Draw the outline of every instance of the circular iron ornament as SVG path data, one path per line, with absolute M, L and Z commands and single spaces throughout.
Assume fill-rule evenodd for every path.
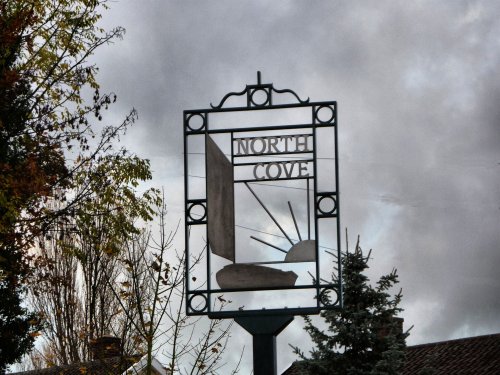
M 193 222 L 199 222 L 203 221 L 206 217 L 207 215 L 206 208 L 204 204 L 200 202 L 196 202 L 198 203 L 193 203 L 189 204 L 188 209 L 188 218 Z M 196 207 L 198 206 L 202 207 L 203 211 L 203 215 L 200 216 L 202 217 L 193 217 L 191 211 L 194 207 Z
M 333 287 L 327 287 L 322 289 L 319 295 L 319 299 L 320 303 L 327 307 L 331 307 L 336 306 L 339 300 L 337 290 Z M 331 291 L 333 291 L 335 295 L 335 300 L 332 302 L 329 295 L 327 294 Z
M 270 102 L 270 94 L 268 90 L 263 89 L 259 88 L 260 89 L 255 89 L 251 91 L 250 96 L 250 100 L 253 105 L 258 107 L 268 105 Z M 262 95 L 261 93 L 265 94 L 263 95 L 265 96 L 261 99 L 266 99 L 264 100 L 257 100 L 260 98 L 254 98 L 254 96 L 257 92 L 258 95 Z
M 334 109 L 332 106 L 328 105 L 324 105 L 316 108 L 315 113 L 314 111 L 315 118 L 318 122 L 322 124 L 326 124 L 334 122 Z M 325 120 L 321 120 L 320 116 L 319 112 L 323 110 L 323 109 L 327 109 L 330 113 L 330 117 Z
M 197 313 L 201 313 L 205 311 L 207 309 L 208 305 L 208 301 L 207 296 L 201 293 L 194 293 L 188 300 L 188 305 L 191 310 Z M 203 303 L 200 308 L 193 306 L 193 299 L 197 298 L 195 297 L 200 297 L 203 299 Z
M 206 115 L 199 113 L 196 113 L 189 115 L 186 122 L 188 129 L 189 129 L 194 132 L 202 131 L 206 126 Z M 191 123 L 192 119 L 198 119 L 196 118 L 201 118 L 201 124 L 197 126 L 196 125 L 192 126 L 193 124 Z
M 317 202 L 317 208 L 320 213 L 324 215 L 330 215 L 335 213 L 337 206 L 336 201 L 334 197 L 330 195 L 324 195 L 326 196 L 321 196 Z M 321 204 L 324 199 L 332 200 L 333 206 L 330 210 L 326 211 L 321 208 Z

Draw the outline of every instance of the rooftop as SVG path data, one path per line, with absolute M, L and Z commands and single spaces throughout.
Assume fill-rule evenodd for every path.
M 114 357 L 100 360 L 96 360 L 71 364 L 69 365 L 55 366 L 39 370 L 34 370 L 12 373 L 12 375 L 81 375 L 83 374 L 88 375 L 111 375 L 120 374 L 125 371 L 139 359 L 138 357 L 128 357 L 128 358 L 117 356 L 119 357 Z
M 403 373 L 405 375 L 418 375 L 422 369 L 427 368 L 435 372 L 429 372 L 437 375 L 444 374 L 452 374 L 461 375 L 470 374 L 495 375 L 500 374 L 500 333 L 498 334 L 486 335 L 439 342 L 411 346 L 407 347 L 406 354 L 407 358 Z
M 496 375 L 500 374 L 500 333 L 488 335 L 479 336 L 424 344 L 406 347 L 406 361 L 404 369 L 402 375 L 447 375 L 451 374 L 458 375 Z M 303 361 L 296 361 L 282 375 L 310 375 Z M 422 370 L 429 370 L 423 373 Z

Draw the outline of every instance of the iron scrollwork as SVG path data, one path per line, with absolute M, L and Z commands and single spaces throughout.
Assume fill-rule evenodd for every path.
M 224 104 L 230 97 L 247 95 L 247 108 L 256 107 L 264 107 L 273 105 L 273 93 L 280 94 L 288 93 L 294 96 L 300 104 L 304 104 L 309 103 L 309 98 L 302 100 L 292 89 L 275 89 L 272 83 L 268 84 L 261 84 L 261 74 L 259 70 L 257 73 L 257 85 L 246 85 L 245 89 L 240 92 L 231 92 L 225 95 L 219 104 L 215 106 L 211 103 L 210 105 L 212 109 L 222 109 Z M 262 93 L 264 96 L 262 100 L 257 99 L 256 95 Z

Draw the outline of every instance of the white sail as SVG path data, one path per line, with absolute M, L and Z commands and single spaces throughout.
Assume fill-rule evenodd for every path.
M 235 240 L 234 201 L 233 168 L 231 163 L 210 136 L 206 135 L 206 146 L 207 168 L 206 174 L 207 182 L 207 194 L 208 238 L 210 249 L 213 253 L 234 262 L 235 260 Z

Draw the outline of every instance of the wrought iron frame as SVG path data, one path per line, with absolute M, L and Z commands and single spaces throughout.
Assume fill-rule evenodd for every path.
M 211 318 L 237 318 L 244 317 L 288 315 L 286 316 L 316 314 L 325 309 L 337 309 L 342 307 L 343 303 L 341 259 L 339 183 L 337 140 L 338 117 L 337 112 L 337 101 L 310 102 L 308 98 L 303 100 L 293 91 L 288 89 L 280 90 L 274 88 L 273 84 L 262 84 L 260 72 L 257 72 L 257 84 L 247 86 L 240 92 L 231 92 L 225 95 L 218 105 L 210 104 L 211 108 L 183 110 L 184 156 L 184 196 L 185 218 L 186 274 L 186 314 L 191 315 L 207 315 Z M 313 168 L 314 172 L 312 177 L 265 179 L 265 181 L 280 181 L 290 179 L 309 179 L 314 181 L 313 201 L 314 205 L 314 219 L 316 263 L 316 278 L 312 284 L 286 287 L 237 288 L 213 289 L 211 283 L 211 266 L 207 219 L 207 198 L 197 198 L 193 199 L 189 197 L 188 154 L 188 137 L 195 135 L 204 135 L 205 139 L 210 134 L 231 133 L 231 165 L 235 167 L 233 146 L 235 134 L 261 131 L 305 129 L 310 130 L 313 138 L 313 150 L 307 152 L 313 154 Z M 305 289 L 316 289 L 316 306 L 279 309 L 223 311 L 212 311 L 212 295 L 216 293 L 280 290 L 291 290 Z M 209 120 L 212 113 L 282 109 L 311 107 L 311 122 L 302 124 L 246 127 L 226 129 L 210 129 Z M 321 281 L 319 275 L 318 221 L 324 218 L 336 218 L 338 283 L 327 283 Z M 316 129 L 325 127 L 334 127 L 334 145 L 335 191 L 318 191 L 317 176 L 317 154 Z M 191 289 L 189 271 L 190 263 L 189 238 L 189 228 L 194 225 L 206 225 L 207 229 L 206 259 L 207 265 L 207 283 L 205 289 Z M 299 103 L 283 104 L 273 104 L 273 94 L 286 94 L 292 95 Z M 230 98 L 236 96 L 246 96 L 247 105 L 242 107 L 224 107 L 225 102 Z M 334 291 L 337 297 L 335 302 L 326 303 L 324 298 L 325 291 Z M 326 211 L 321 209 L 320 204 L 325 199 L 331 199 L 333 203 L 333 209 Z M 331 109 L 331 115 L 327 120 L 319 118 L 319 111 L 325 107 Z M 192 217 L 191 210 L 196 206 L 202 206 L 204 213 L 199 217 Z M 190 120 L 196 116 L 201 118 L 201 126 L 190 126 Z M 195 297 L 201 297 L 204 302 L 201 307 L 194 307 L 192 302 Z M 258 102 L 254 97 L 259 92 L 263 92 L 265 100 Z M 234 180 L 233 184 L 256 180 Z

